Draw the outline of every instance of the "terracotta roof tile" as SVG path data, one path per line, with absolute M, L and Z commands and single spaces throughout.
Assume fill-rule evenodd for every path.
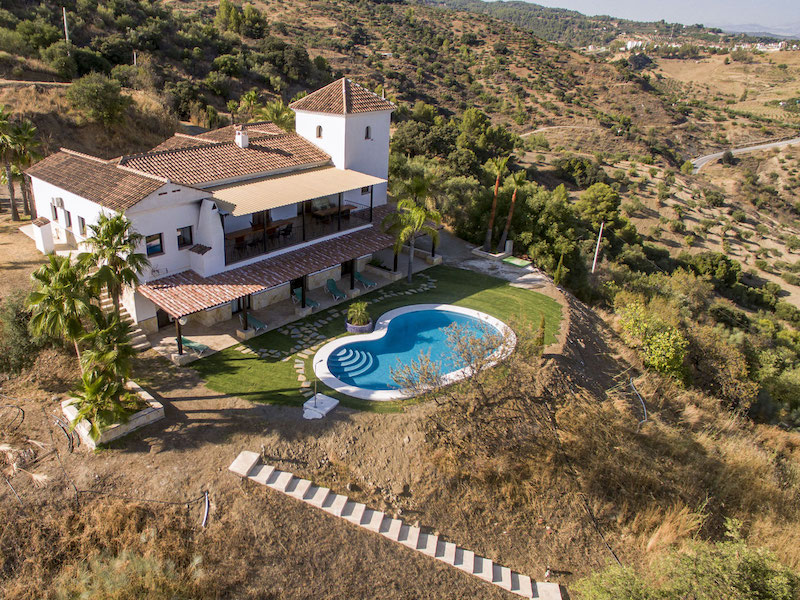
M 286 133 L 285 131 L 273 123 L 268 121 L 245 124 L 250 140 L 271 135 L 282 135 Z M 195 138 L 206 141 L 221 142 L 230 142 L 234 140 L 235 132 L 235 125 L 231 125 L 220 128 L 196 135 Z
M 304 111 L 343 114 L 347 114 L 391 110 L 396 108 L 394 104 L 382 98 L 358 84 L 346 78 L 342 78 L 290 104 L 290 108 Z
M 50 223 L 50 220 L 45 217 L 38 217 L 31 222 L 31 224 L 37 227 L 43 227 Z
M 128 170 L 117 167 L 114 163 L 65 149 L 62 149 L 25 170 L 27 174 L 52 184 L 101 205 L 116 211 L 124 211 L 164 185 L 164 180 L 143 174 L 132 173 Z
M 208 140 L 199 139 L 195 136 L 185 134 L 177 133 L 149 151 L 151 152 L 199 146 L 208 144 Z
M 121 160 L 120 165 L 188 185 L 231 179 L 243 176 L 268 173 L 292 168 L 317 166 L 329 162 L 330 156 L 297 134 L 284 134 L 252 140 L 247 148 L 240 148 L 234 143 L 209 143 L 199 146 L 152 152 L 126 157 Z
M 374 226 L 309 246 L 271 258 L 205 278 L 190 270 L 142 284 L 136 289 L 175 318 L 201 311 L 287 282 L 313 272 L 333 267 L 345 261 L 372 253 L 390 246 L 394 243 L 394 238 L 381 230 L 380 223 L 382 217 L 395 207 L 384 206 L 374 209 Z

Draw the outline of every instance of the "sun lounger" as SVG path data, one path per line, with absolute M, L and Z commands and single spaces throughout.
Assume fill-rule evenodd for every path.
M 183 347 L 190 350 L 196 354 L 199 358 L 205 353 L 210 351 L 209 347 L 201 343 L 193 341 L 181 335 L 181 342 Z
M 347 297 L 337 286 L 333 279 L 328 279 L 326 283 L 327 290 L 328 290 L 336 301 L 343 300 Z
M 248 313 L 247 317 L 248 325 L 257 331 L 262 330 L 267 330 L 267 325 L 254 316 Z
M 356 271 L 355 274 L 355 279 L 365 286 L 365 288 L 369 288 L 377 286 L 377 283 L 363 276 L 360 272 Z
M 293 292 L 292 299 L 296 304 L 302 304 L 302 288 L 295 288 L 291 291 Z M 312 299 L 306 294 L 306 303 L 307 307 L 316 308 L 320 307 L 319 303 Z

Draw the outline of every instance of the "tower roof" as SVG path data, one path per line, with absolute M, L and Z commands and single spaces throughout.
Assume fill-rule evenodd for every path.
M 289 107 L 295 110 L 339 114 L 347 114 L 393 110 L 397 107 L 394 104 L 345 77 L 344 77 L 290 104 Z

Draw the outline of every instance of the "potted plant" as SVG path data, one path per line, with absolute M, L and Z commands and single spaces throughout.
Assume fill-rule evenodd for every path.
M 373 329 L 373 323 L 367 309 L 367 302 L 363 301 L 358 301 L 350 304 L 347 314 L 346 321 L 346 330 L 351 333 L 370 333 Z

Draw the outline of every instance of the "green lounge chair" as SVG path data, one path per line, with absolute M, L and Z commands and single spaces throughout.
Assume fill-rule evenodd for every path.
M 365 288 L 369 288 L 377 286 L 377 283 L 363 276 L 360 272 L 356 271 L 355 274 L 355 279 L 365 286 Z
M 181 335 L 181 342 L 184 349 L 188 349 L 194 352 L 198 357 L 202 357 L 203 354 L 210 351 L 209 347 L 201 343 L 193 341 Z
M 262 330 L 267 330 L 267 325 L 254 316 L 249 313 L 247 314 L 248 325 L 257 331 Z
M 295 303 L 302 305 L 302 288 L 295 288 L 291 291 L 293 292 L 292 298 Z M 306 294 L 306 306 L 312 308 L 317 308 L 320 306 L 319 303 L 312 299 Z
M 326 283 L 327 290 L 328 290 L 336 301 L 343 300 L 347 297 L 337 286 L 335 281 L 329 278 Z

